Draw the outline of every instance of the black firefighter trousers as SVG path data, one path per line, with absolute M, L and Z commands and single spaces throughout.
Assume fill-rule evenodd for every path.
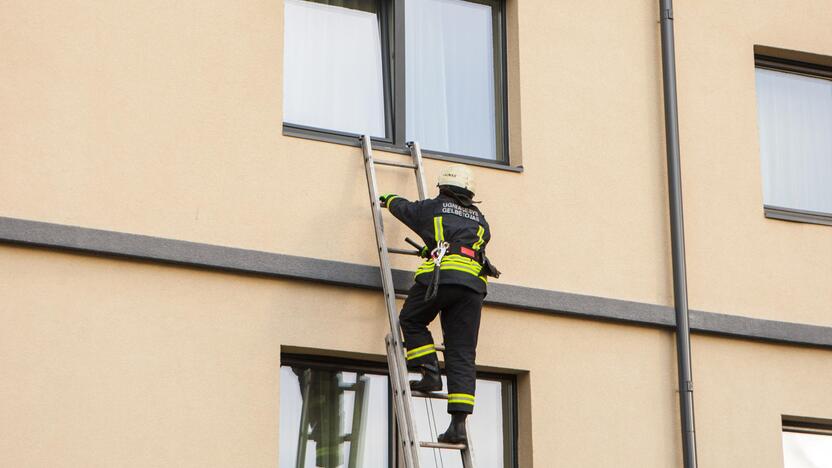
M 426 286 L 416 283 L 409 292 L 399 317 L 405 343 L 408 368 L 415 368 L 422 364 L 432 364 L 438 367 L 438 360 L 432 336 L 427 326 L 441 312 L 440 319 L 444 338 L 448 391 L 448 412 L 473 413 L 476 377 L 475 358 L 484 295 L 464 286 L 447 284 L 439 286 L 437 296 L 429 302 L 425 302 Z

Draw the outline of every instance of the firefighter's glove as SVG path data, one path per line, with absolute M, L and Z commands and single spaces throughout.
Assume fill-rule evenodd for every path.
M 382 208 L 388 208 L 389 206 L 389 202 L 398 197 L 398 195 L 394 194 L 386 194 L 380 196 L 379 199 Z

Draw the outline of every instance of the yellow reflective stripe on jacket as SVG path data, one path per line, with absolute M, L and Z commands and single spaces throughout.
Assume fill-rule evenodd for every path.
M 443 265 L 442 269 L 443 271 L 452 270 L 459 271 L 470 274 L 478 278 L 487 284 L 487 279 L 483 276 L 479 276 L 467 270 L 453 266 L 448 266 L 447 268 Z
M 474 267 L 466 264 L 454 262 L 443 262 L 440 269 L 442 270 L 451 269 L 461 269 L 465 271 L 469 272 L 475 275 L 479 275 L 481 268 Z
M 447 267 L 447 268 L 443 266 L 442 270 L 454 270 L 463 272 L 474 276 L 482 281 L 487 285 L 489 280 L 484 276 L 477 275 L 467 270 L 458 269 L 454 267 Z M 414 274 L 414 278 L 424 274 L 432 272 L 434 270 L 430 270 L 418 271 Z
M 474 395 L 457 393 L 452 394 L 448 394 L 448 403 L 456 403 L 465 404 L 469 405 L 474 406 L 475 402 L 475 398 Z
M 482 269 L 482 266 L 476 262 L 461 256 L 452 255 L 446 257 L 441 264 L 440 270 L 446 269 L 446 266 L 451 266 L 451 265 L 463 268 L 478 276 Z M 430 260 L 425 262 L 417 268 L 417 272 L 431 272 L 435 269 L 435 265 L 432 260 Z
M 474 266 L 481 268 L 481 265 L 475 260 L 465 256 L 457 254 L 449 254 L 444 257 L 441 264 L 445 264 L 447 262 L 463 263 L 464 264 Z
M 435 239 L 437 244 L 444 241 L 444 233 L 442 221 L 442 216 L 435 216 L 434 219 L 434 229 Z
M 484 228 L 481 224 L 479 227 L 478 225 L 477 237 L 478 235 L 478 241 L 472 246 L 473 250 L 478 251 L 481 247 L 484 241 L 483 236 L 485 232 Z
M 454 260 L 463 262 L 468 263 L 475 264 L 479 265 L 479 262 L 469 257 L 458 254 L 447 254 L 443 259 L 443 263 L 447 260 Z
M 444 256 L 440 269 L 441 271 L 450 270 L 460 271 L 477 277 L 487 284 L 488 282 L 484 276 L 479 276 L 482 270 L 482 266 L 474 260 L 464 256 L 455 254 Z M 435 267 L 432 259 L 426 261 L 421 265 L 417 269 L 414 276 L 418 276 L 422 274 L 433 272 Z
M 421 265 L 417 268 L 417 274 L 420 273 L 431 272 L 433 271 L 435 267 L 432 259 L 426 261 Z
M 447 256 L 442 262 L 442 270 L 447 265 L 455 265 L 459 266 L 464 267 L 471 270 L 473 274 L 479 275 L 483 267 L 477 262 L 473 260 L 460 255 L 451 254 Z

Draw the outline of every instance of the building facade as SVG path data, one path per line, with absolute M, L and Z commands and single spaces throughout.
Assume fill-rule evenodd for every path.
M 291 0 L 130 2 L 3 2 L 0 12 L 0 467 L 393 467 L 396 459 L 384 360 L 385 317 L 358 133 L 374 136 L 377 156 L 406 162 L 405 141 L 421 141 L 429 183 L 449 161 L 470 164 L 478 180 L 477 196 L 494 232 L 488 253 L 504 274 L 490 284 L 480 333 L 478 399 L 472 426 L 479 467 L 672 467 L 681 465 L 658 3 L 632 0 L 593 5 L 566 0 Z M 697 447 L 700 468 L 832 467 L 832 42 L 829 1 L 677 1 L 674 8 Z M 412 173 L 379 168 L 379 190 L 416 198 Z M 444 407 L 417 402 L 424 437 L 445 420 Z M 407 290 L 416 260 L 395 257 L 397 289 Z M 425 451 L 426 466 L 458 466 L 455 454 Z M 396 246 L 411 233 L 388 217 L 386 239 Z

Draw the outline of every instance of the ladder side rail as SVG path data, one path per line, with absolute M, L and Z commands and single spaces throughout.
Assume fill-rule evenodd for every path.
M 399 384 L 399 390 L 404 402 L 405 413 L 407 420 L 407 425 L 410 432 L 409 441 L 411 450 L 413 450 L 417 467 L 419 463 L 419 445 L 418 434 L 413 416 L 413 401 L 410 386 L 408 371 L 406 365 L 404 346 L 398 345 L 393 341 L 394 351 L 394 362 L 397 367 L 397 377 Z
M 412 413 L 412 409 L 410 403 L 402 389 L 401 381 L 399 373 L 399 366 L 396 357 L 396 350 L 391 336 L 387 335 L 385 339 L 388 361 L 388 366 L 393 396 L 393 407 L 396 418 L 398 429 L 398 437 L 399 441 L 398 448 L 399 457 L 404 461 L 404 468 L 419 468 L 419 462 L 416 444 L 416 439 L 415 426 L 413 426 L 411 417 Z
M 415 167 L 414 171 L 416 176 L 418 194 L 420 200 L 425 200 L 427 197 L 427 192 L 423 168 L 421 150 L 419 143 L 415 141 L 408 143 L 410 150 L 413 163 Z
M 404 350 L 395 301 L 395 291 L 389 257 L 384 234 L 382 214 L 378 198 L 378 192 L 370 137 L 366 135 L 361 138 L 369 194 L 374 222 L 374 227 L 379 258 L 383 291 L 391 330 L 388 348 L 388 364 L 391 374 L 391 385 L 394 390 L 394 400 L 397 404 L 397 419 L 400 431 L 408 445 L 405 456 L 406 462 L 410 461 L 406 468 L 419 468 L 418 449 L 415 444 L 416 436 L 415 424 L 413 424 L 409 384 L 404 364 Z
M 412 403 L 413 402 L 406 363 L 404 345 L 400 337 L 400 327 L 398 321 L 398 308 L 395 303 L 395 293 L 392 282 L 392 271 L 389 262 L 389 255 L 386 255 L 388 259 L 385 273 L 390 275 L 391 288 L 394 292 L 390 297 L 393 305 L 388 307 L 391 317 L 395 317 L 395 325 L 390 325 L 395 327 L 392 343 L 393 349 L 393 358 L 392 362 L 397 366 L 396 379 L 401 397 L 409 435 L 407 442 L 413 451 L 414 463 L 418 466 L 420 462 L 419 451 L 420 447 L 413 414 Z M 420 199 L 424 199 L 425 185 L 422 176 L 421 154 L 417 144 L 417 156 L 414 160 L 414 170 L 418 176 L 417 185 L 420 195 Z M 390 249 L 383 245 L 384 252 L 388 253 L 395 249 Z M 381 211 L 378 207 L 379 219 L 381 219 Z M 374 163 L 372 155 L 370 150 L 370 160 Z M 383 225 L 382 228 L 382 240 L 386 241 L 383 236 Z
M 308 425 L 308 419 L 309 405 L 308 401 L 311 382 L 311 369 L 305 369 L 300 378 L 302 404 L 298 442 L 298 448 L 296 456 L 296 468 L 304 468 L 306 464 L 306 452 L 309 434 Z
M 366 428 L 365 419 L 367 414 L 369 393 L 366 390 L 368 378 L 358 372 L 355 386 L 353 392 L 353 417 L 350 435 L 350 453 L 349 457 L 348 468 L 360 468 L 360 463 L 363 463 L 363 457 Z
M 461 450 L 461 453 L 463 468 L 474 468 L 475 466 L 473 449 L 471 443 L 472 435 L 467 419 L 466 421 L 466 431 L 468 435 L 468 438 L 465 449 Z
M 378 192 L 371 146 L 370 137 L 365 135 L 362 139 L 362 144 L 369 194 L 371 201 L 371 209 L 373 216 L 376 240 L 381 270 L 382 285 L 386 303 L 392 336 L 396 344 L 401 345 L 402 339 L 395 301 L 395 288 L 393 282 L 389 254 L 384 236 L 384 229 L 381 208 L 378 199 Z

